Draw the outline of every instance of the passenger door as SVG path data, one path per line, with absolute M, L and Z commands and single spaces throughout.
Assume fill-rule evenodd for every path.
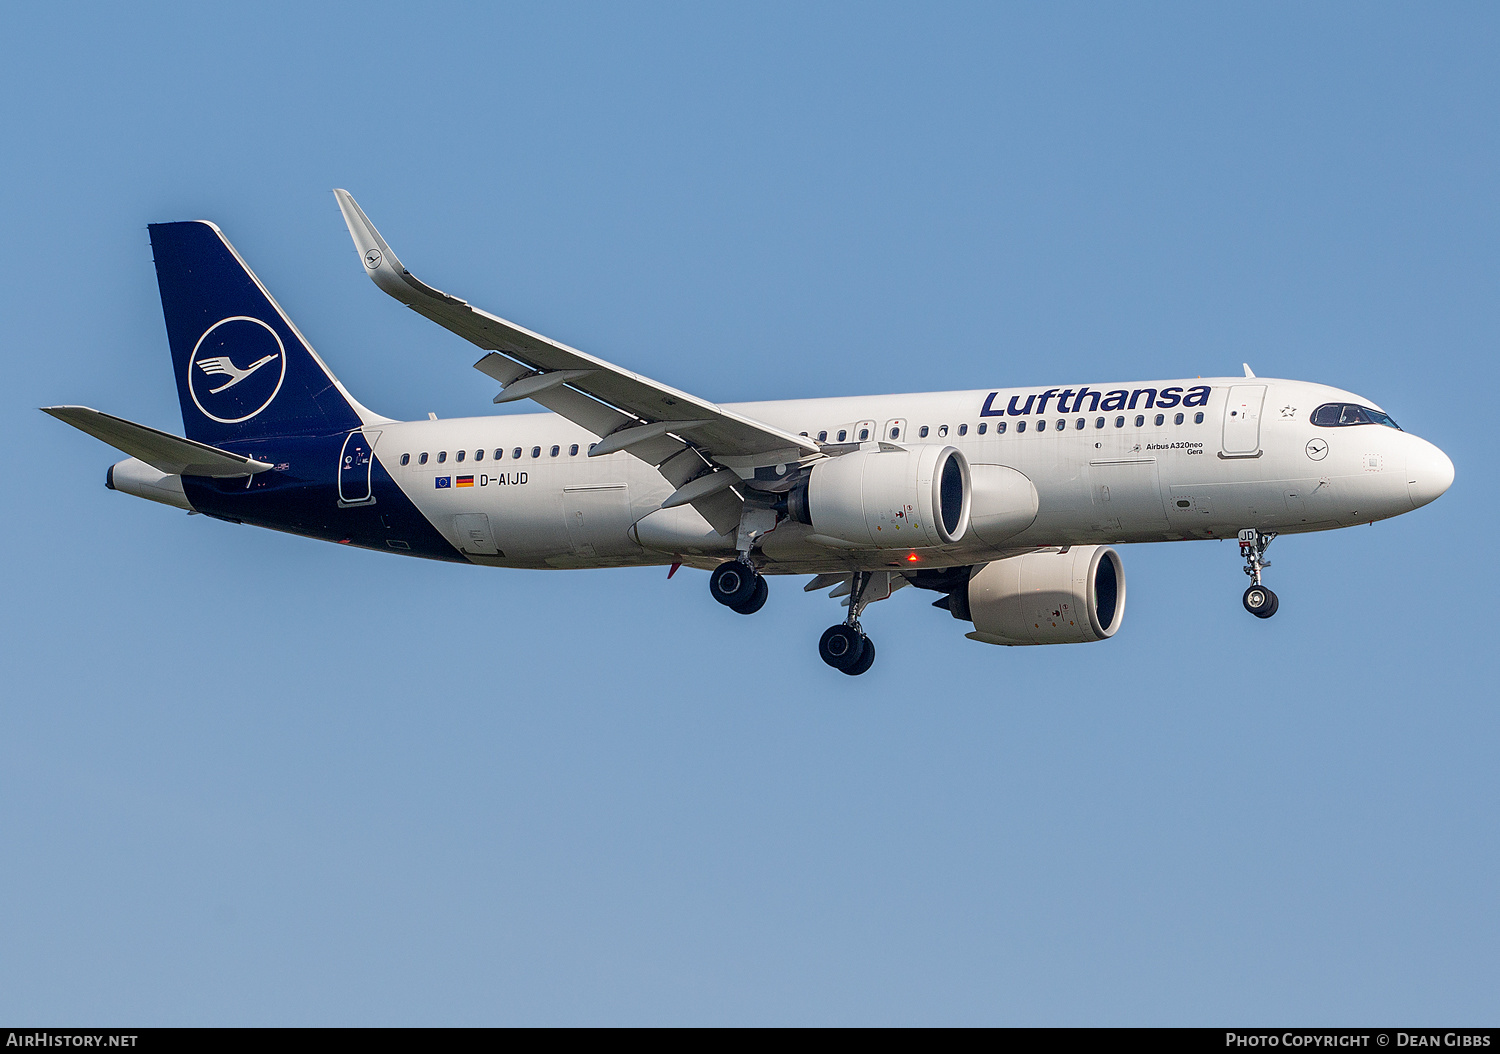
M 373 462 L 373 448 L 381 432 L 354 430 L 346 438 L 340 452 L 338 475 L 338 503 L 340 507 L 358 506 L 375 504 L 371 481 Z
M 1260 426 L 1262 406 L 1266 389 L 1266 385 L 1235 385 L 1230 388 L 1224 412 L 1221 457 L 1256 457 L 1260 455 Z

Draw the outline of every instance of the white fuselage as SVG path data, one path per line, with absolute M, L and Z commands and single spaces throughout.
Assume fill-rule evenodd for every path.
M 1439 496 L 1452 480 L 1452 465 L 1435 445 L 1382 424 L 1324 428 L 1310 422 L 1312 410 L 1329 402 L 1372 403 L 1348 392 L 1313 383 L 1263 378 L 1202 378 L 1047 390 L 1028 388 L 731 404 L 732 411 L 828 443 L 946 444 L 959 448 L 977 472 L 990 465 L 1034 489 L 1034 516 L 1014 487 L 998 494 L 1023 516 L 983 535 L 973 530 L 955 545 L 894 550 L 836 548 L 810 539 L 813 528 L 785 519 L 759 541 L 767 573 L 808 573 L 860 568 L 963 565 L 1044 546 L 1234 537 L 1243 527 L 1278 533 L 1323 530 L 1375 521 L 1409 511 Z M 369 428 L 377 459 L 427 519 L 474 563 L 514 567 L 603 567 L 674 562 L 710 566 L 735 553 L 735 537 L 718 534 L 689 507 L 659 510 L 673 488 L 652 466 L 624 452 L 590 458 L 587 450 L 599 437 L 552 413 L 380 424 Z M 1185 391 L 1208 387 L 1197 405 L 1154 406 L 1160 393 Z M 1129 393 L 1126 407 L 1103 409 L 1109 392 Z M 1058 392 L 1073 393 L 1067 412 L 1057 412 Z M 976 520 L 1005 511 L 975 507 Z

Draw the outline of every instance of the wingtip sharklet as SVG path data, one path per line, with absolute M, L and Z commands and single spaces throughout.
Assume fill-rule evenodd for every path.
M 343 188 L 335 188 L 333 192 L 360 259 L 368 275 L 377 286 L 396 299 L 411 306 L 425 297 L 433 297 L 450 304 L 467 307 L 467 302 L 428 285 L 418 279 L 405 267 L 350 193 Z

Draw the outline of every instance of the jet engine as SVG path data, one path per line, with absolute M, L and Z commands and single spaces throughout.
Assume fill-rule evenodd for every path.
M 817 535 L 859 546 L 885 549 L 931 547 L 960 541 L 969 528 L 972 491 L 970 468 L 963 454 L 955 447 L 926 444 L 909 448 L 886 445 L 882 449 L 855 452 L 816 463 L 808 479 L 788 493 L 787 508 L 793 519 L 812 526 Z
M 967 583 L 967 612 L 976 627 L 970 638 L 998 645 L 1060 644 L 1098 641 L 1113 636 L 1121 623 L 1125 601 L 1125 579 L 1120 555 L 1109 546 L 1073 546 L 1060 551 L 1037 552 L 990 562 L 974 573 Z M 962 617 L 961 605 L 952 604 L 956 617 Z

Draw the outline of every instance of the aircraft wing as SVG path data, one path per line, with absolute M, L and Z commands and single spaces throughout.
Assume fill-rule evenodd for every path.
M 740 482 L 721 474 L 732 468 L 747 474 L 756 467 L 792 462 L 821 453 L 817 442 L 748 418 L 545 337 L 423 283 L 408 271 L 347 191 L 334 190 L 343 215 L 369 276 L 379 288 L 414 310 L 489 352 L 474 365 L 505 387 L 495 402 L 529 398 L 602 437 L 592 451 L 595 455 L 625 450 L 655 466 L 678 489 L 666 504 L 691 504 L 722 533 L 732 533 L 738 524 L 741 498 L 730 488 Z
M 42 407 L 44 412 L 87 433 L 165 473 L 222 478 L 244 477 L 273 468 L 270 464 L 167 433 L 83 406 Z

